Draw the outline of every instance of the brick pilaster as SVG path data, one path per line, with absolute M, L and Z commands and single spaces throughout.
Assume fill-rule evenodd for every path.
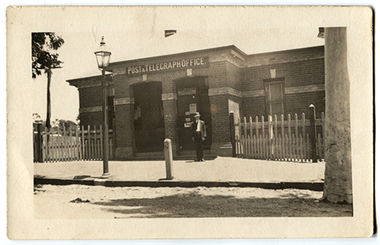
M 133 92 L 132 88 L 126 81 L 124 76 L 114 76 L 115 88 L 115 113 L 116 137 L 116 142 L 117 146 L 115 154 L 116 159 L 123 159 L 132 157 L 135 150 L 134 119 L 134 107 Z
M 177 119 L 177 101 L 175 100 L 164 100 L 163 103 L 164 112 L 165 132 L 165 138 L 169 138 L 172 142 L 172 146 L 173 154 L 175 157 L 177 154 L 178 140 Z

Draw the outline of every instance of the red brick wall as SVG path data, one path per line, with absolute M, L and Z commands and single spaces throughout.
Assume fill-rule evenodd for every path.
M 229 62 L 226 62 L 227 79 L 227 83 L 228 87 L 230 87 L 236 90 L 241 91 L 242 87 L 241 80 L 242 76 L 241 74 L 243 69 L 242 69 L 235 65 Z
M 92 127 L 94 125 L 102 125 L 102 111 L 98 111 L 100 112 L 82 112 L 80 115 L 80 125 L 86 127 L 89 125 Z
M 95 87 L 90 87 L 80 88 L 79 91 L 79 100 L 80 108 L 85 108 L 97 106 L 102 106 L 102 91 L 101 86 L 97 86 Z M 89 125 L 93 126 L 94 125 L 101 125 L 102 123 L 102 111 L 98 111 L 94 112 L 81 112 L 80 115 L 80 125 L 82 125 L 86 127 Z
M 227 81 L 227 76 L 226 61 L 217 61 L 219 62 L 212 63 L 210 64 L 209 69 L 209 88 L 216 88 L 225 87 L 228 85 Z
M 116 137 L 116 141 L 117 147 L 128 147 L 135 148 L 134 141 L 134 104 L 122 104 L 120 105 L 115 105 L 115 113 Z M 125 76 L 114 76 L 115 95 L 115 99 L 120 98 L 129 98 L 133 97 L 133 88 L 127 84 Z
M 79 94 L 79 106 L 81 110 L 86 110 L 80 113 L 80 125 L 84 125 L 86 128 L 88 124 L 92 126 L 95 125 L 102 125 L 103 120 L 102 113 L 102 108 L 98 111 L 94 111 L 94 107 L 98 107 L 98 108 L 102 106 L 103 98 L 103 90 L 101 85 L 101 81 L 102 77 L 95 77 L 86 79 L 83 83 L 84 86 L 78 88 Z M 114 85 L 111 77 L 107 77 L 108 85 L 108 90 L 111 91 Z
M 228 100 L 228 96 L 226 95 L 219 95 L 215 96 L 211 96 L 210 99 L 211 114 L 212 126 L 212 139 L 213 143 L 216 142 L 228 142 L 229 140 L 229 123 Z
M 285 87 L 316 84 L 324 84 L 324 59 L 320 59 L 316 60 L 311 60 L 299 62 L 295 62 L 289 63 L 284 65 L 284 69 L 283 76 L 285 77 L 286 81 Z
M 101 86 L 97 86 L 93 87 L 88 87 L 80 88 L 79 91 L 79 95 L 80 101 L 79 99 L 80 107 L 81 108 L 97 106 L 101 106 L 102 104 L 102 95 L 103 95 Z
M 134 127 L 133 106 L 135 105 L 129 104 L 125 105 L 116 105 L 116 109 L 117 113 L 115 118 L 116 122 L 116 133 L 117 131 L 116 139 L 117 147 L 134 147 Z
M 165 130 L 165 138 L 167 138 L 171 139 L 173 148 L 173 151 L 175 151 L 178 144 L 177 131 L 177 101 L 175 100 L 166 100 L 168 101 L 163 101 L 164 114 Z
M 314 104 L 316 112 L 316 116 L 317 118 L 321 118 L 321 113 L 326 111 L 325 110 L 325 92 L 308 92 L 310 93 L 305 93 L 289 94 L 285 95 L 285 114 L 290 114 L 294 115 L 294 113 L 298 113 L 297 114 L 300 118 L 302 113 L 305 113 L 306 118 L 309 118 L 308 112 L 308 108 L 310 104 Z
M 259 97 L 243 98 L 242 107 L 241 112 L 242 110 L 242 117 L 247 117 L 252 116 L 252 117 L 265 115 L 265 97 L 261 96 Z
M 242 88 L 245 90 L 257 90 L 264 89 L 263 79 L 270 79 L 270 69 L 276 69 L 277 77 L 285 77 L 286 82 L 285 87 L 298 86 L 304 85 L 319 84 L 324 84 L 324 59 L 313 59 L 315 60 L 310 60 L 277 64 L 267 65 L 263 66 L 247 67 L 244 72 L 242 83 Z
M 284 63 L 280 64 L 274 64 L 262 66 L 249 67 L 244 69 L 245 71 L 243 75 L 244 78 L 242 82 L 242 91 L 264 90 L 264 79 L 270 79 L 270 69 L 276 69 L 276 77 L 283 77 L 285 89 L 292 87 L 312 85 L 324 84 L 324 59 L 316 59 L 310 60 Z M 324 90 L 317 92 L 295 93 L 289 94 L 285 94 L 284 101 L 284 113 L 289 114 L 299 113 L 305 112 L 307 108 L 310 104 L 314 104 L 318 115 L 325 110 Z M 265 96 L 261 96 L 259 97 L 243 98 L 242 112 L 242 116 L 256 116 L 266 115 Z
M 131 92 L 125 76 L 121 75 L 116 75 L 118 76 L 114 76 L 113 82 L 114 81 L 115 94 L 115 98 L 122 98 L 129 97 L 131 96 Z

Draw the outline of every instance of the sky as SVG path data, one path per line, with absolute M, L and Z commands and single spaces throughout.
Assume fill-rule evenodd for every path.
M 94 51 L 98 48 L 102 36 L 104 36 L 107 47 L 112 51 L 111 62 L 183 52 L 229 45 L 235 45 L 245 53 L 250 54 L 314 46 L 323 45 L 325 40 L 317 37 L 319 26 L 324 22 L 316 21 L 319 15 L 297 10 L 287 12 L 270 9 L 262 11 L 252 8 L 216 8 L 194 7 L 190 12 L 189 8 L 177 7 L 159 8 L 153 7 L 135 8 L 131 7 L 118 9 L 105 9 L 94 16 L 90 14 L 89 18 L 78 18 L 77 11 L 62 11 L 62 17 L 66 16 L 68 12 L 72 18 L 54 30 L 48 29 L 42 31 L 53 31 L 64 39 L 65 43 L 58 51 L 60 60 L 64 62 L 61 69 L 53 70 L 51 89 L 52 120 L 61 119 L 76 121 L 79 111 L 79 97 L 77 89 L 69 85 L 66 80 L 89 76 L 95 76 L 101 74 L 97 67 Z M 46 119 L 46 90 L 47 78 L 45 74 L 33 80 L 33 93 L 36 98 L 33 103 L 33 112 L 39 114 L 42 119 Z M 177 30 L 176 34 L 164 39 L 164 32 L 167 28 Z M 118 16 L 117 23 L 111 16 Z M 298 16 L 295 23 L 294 15 Z

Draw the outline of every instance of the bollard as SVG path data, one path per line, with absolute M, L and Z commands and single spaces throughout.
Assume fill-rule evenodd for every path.
M 165 139 L 164 142 L 164 153 L 165 157 L 166 171 L 166 178 L 167 180 L 171 180 L 173 179 L 172 172 L 172 164 L 173 160 L 172 153 L 172 144 L 170 139 Z

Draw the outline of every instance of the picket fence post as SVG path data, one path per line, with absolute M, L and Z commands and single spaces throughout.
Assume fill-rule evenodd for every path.
M 311 155 L 311 158 L 313 162 L 317 162 L 316 145 L 317 141 L 316 136 L 316 131 L 315 118 L 316 120 L 315 113 L 315 107 L 312 103 L 309 107 L 310 123 L 310 137 L 311 143 L 310 147 L 311 147 L 310 151 Z
M 252 116 L 246 117 L 238 118 L 238 126 L 239 132 L 234 133 L 235 123 L 233 113 L 230 113 L 230 134 L 233 151 L 232 153 L 234 157 L 283 161 L 306 162 L 322 160 L 325 148 L 324 125 L 324 113 L 321 114 L 321 119 L 315 120 L 316 115 L 311 116 L 310 120 L 305 118 L 305 113 L 301 114 L 300 120 L 296 112 L 293 119 L 291 114 L 287 114 L 287 120 L 284 120 L 284 114 L 281 114 L 279 118 L 275 114 L 273 117 L 269 114 L 266 122 L 265 117 L 261 115 L 261 120 L 259 123 L 259 117 L 255 116 L 254 122 Z M 322 126 L 322 133 L 316 134 L 316 126 Z M 306 126 L 315 129 L 306 131 Z M 307 109 L 311 112 L 315 108 L 311 107 Z

